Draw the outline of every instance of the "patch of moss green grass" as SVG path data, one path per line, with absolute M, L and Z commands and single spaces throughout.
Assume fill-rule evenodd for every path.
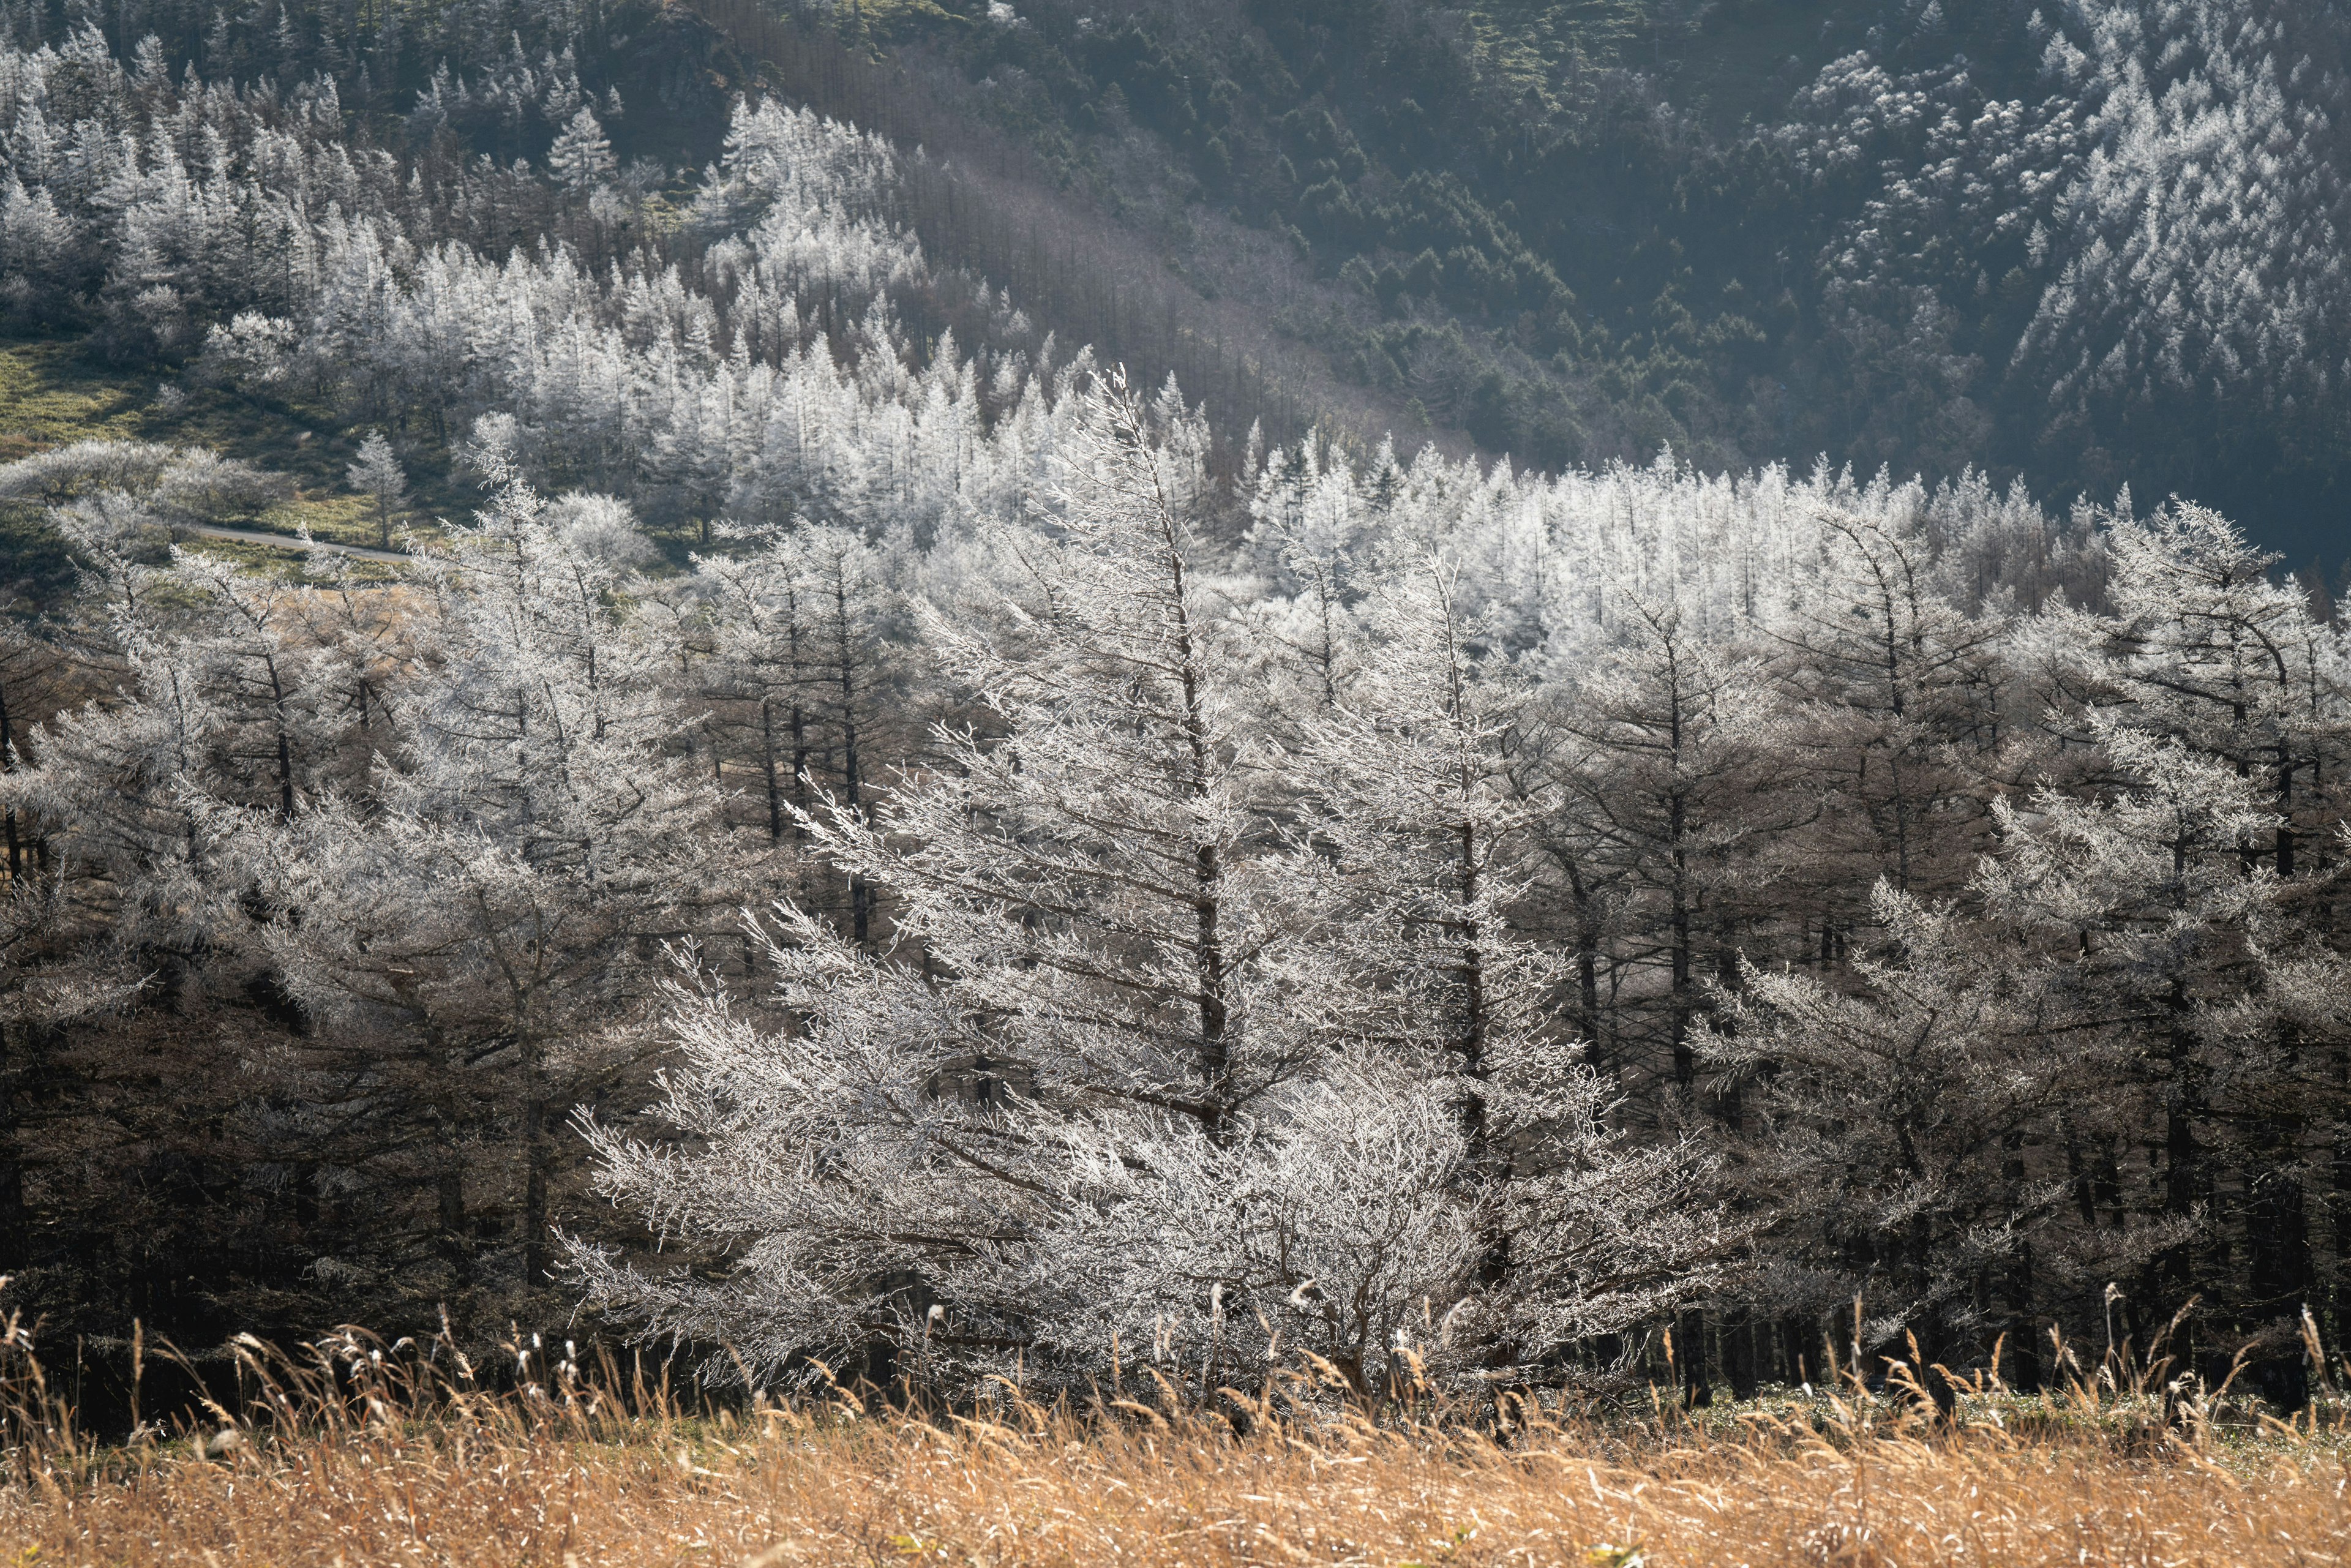
M 871 47 L 901 40 L 936 28 L 967 28 L 972 25 L 971 18 L 938 5 L 935 0 L 845 0 L 834 7 L 838 24 L 849 41 Z
M 391 581 L 395 574 L 395 563 L 361 559 L 330 562 L 323 554 L 315 556 L 295 546 L 281 547 L 244 540 L 202 536 L 183 537 L 178 542 L 183 549 L 235 563 L 243 569 L 289 583 L 319 583 L 333 580 L 335 575 L 347 569 L 351 580 L 362 583 Z
M 1465 9 L 1465 18 L 1490 70 L 1515 84 L 1542 89 L 1573 68 L 1577 62 L 1609 65 L 1635 58 L 1652 30 L 1650 13 L 1657 7 L 1642 0 L 1484 0 Z
M 254 398 L 177 372 L 107 362 L 83 336 L 0 338 L 0 464 L 84 439 L 135 440 L 210 449 L 288 476 L 293 495 L 240 528 L 296 537 L 306 528 L 319 540 L 373 548 L 381 540 L 370 499 L 350 490 L 345 471 L 371 426 L 298 401 Z M 72 565 L 62 543 L 34 507 L 0 507 L 0 601 L 18 612 L 42 608 L 72 588 Z M 411 466 L 412 506 L 397 525 L 429 534 L 437 530 L 434 517 L 468 513 L 478 501 L 452 484 L 441 465 L 420 459 Z M 202 548 L 278 570 L 302 571 L 298 559 L 258 545 L 209 539 Z
M 366 499 L 349 491 L 345 472 L 373 423 L 346 420 L 331 411 L 294 399 L 256 398 L 213 385 L 183 373 L 111 364 L 99 358 L 84 337 L 0 339 L 0 463 L 85 438 L 138 440 L 210 449 L 288 476 L 297 487 L 294 499 L 266 513 L 256 525 L 266 531 L 294 533 L 306 524 L 320 538 L 365 546 L 378 541 Z M 470 501 L 431 462 L 412 463 L 413 527 Z
M 1572 91 L 1579 69 L 1620 67 L 1659 74 L 1674 99 L 1727 131 L 1747 118 L 1771 119 L 1784 111 L 1790 92 L 1828 61 L 1860 46 L 1876 12 L 1814 0 L 1714 0 L 1710 5 L 1671 0 L 1479 0 L 1463 12 L 1486 67 L 1501 78 L 1539 96 Z

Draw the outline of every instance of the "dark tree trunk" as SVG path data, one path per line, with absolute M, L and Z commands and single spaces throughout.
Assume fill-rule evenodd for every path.
M 1724 1312 L 1721 1322 L 1723 1372 L 1735 1400 L 1745 1402 L 1757 1397 L 1761 1381 L 1757 1352 L 1755 1326 L 1750 1309 L 1740 1305 Z
M 1682 1384 L 1682 1398 L 1687 1408 L 1710 1407 L 1713 1397 L 1712 1377 L 1708 1363 L 1708 1325 L 1706 1315 L 1701 1310 L 1680 1312 L 1675 1333 L 1675 1346 Z

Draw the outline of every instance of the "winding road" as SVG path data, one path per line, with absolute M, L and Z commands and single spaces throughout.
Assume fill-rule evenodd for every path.
M 303 551 L 315 550 L 367 559 L 394 562 L 408 561 L 411 558 L 405 552 L 350 545 L 313 538 L 308 540 L 290 535 L 213 526 L 182 524 L 175 531 L 180 534 Z

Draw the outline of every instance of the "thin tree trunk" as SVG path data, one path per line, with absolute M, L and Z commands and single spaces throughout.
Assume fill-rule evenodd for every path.
M 525 1290 L 534 1290 L 543 1282 L 549 1270 L 549 1150 L 546 1131 L 548 1103 L 540 1049 L 534 1039 L 525 1044 L 525 1097 L 522 1118 L 525 1160 L 525 1183 L 522 1220 L 522 1258 Z

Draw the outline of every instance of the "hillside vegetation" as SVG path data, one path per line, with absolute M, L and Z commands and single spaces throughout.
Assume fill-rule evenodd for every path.
M 2227 510 L 2298 565 L 2335 564 L 2329 507 L 2339 505 L 2346 339 L 2342 28 L 2317 0 L 2158 6 L 1986 0 L 1594 0 L 1478 5 L 1071 3 L 617 6 L 568 20 L 478 4 L 395 14 L 357 35 L 295 7 L 262 38 L 171 0 L 145 0 L 108 23 L 124 49 L 152 31 L 163 55 L 229 79 L 340 72 L 334 107 L 365 141 L 451 135 L 478 157 L 542 156 L 580 106 L 621 104 L 601 127 L 632 199 L 717 153 L 731 95 L 764 79 L 815 108 L 925 145 L 894 210 L 941 261 L 1015 288 L 1033 318 L 1153 378 L 1174 369 L 1237 434 L 1256 420 L 1279 442 L 1322 423 L 1368 450 L 1384 434 L 1550 468 L 1676 455 L 1705 469 L 1830 461 L 1939 481 L 1972 466 L 2062 500 L 2188 495 Z M 534 233 L 534 216 L 492 201 L 468 230 L 494 250 Z M 209 319 L 198 307 L 192 336 L 172 345 L 109 331 L 109 351 L 193 352 Z M 13 301 L 19 319 L 89 322 L 38 289 Z M 635 229 L 599 239 L 616 255 L 672 230 L 658 204 Z M 63 36 L 30 3 L 14 11 L 22 37 Z
M 2214 507 L 2119 486 L 2186 471 L 2323 493 L 2340 391 L 2332 12 L 2286 0 L 1822 15 L 1771 114 L 1689 90 L 1806 10 L 1417 6 L 661 8 L 532 1 L 229 13 L 134 0 L 98 19 L 16 0 L 0 8 L 1 469 L 13 591 L 0 640 L 0 1251 L 11 1303 L 76 1343 L 89 1418 L 132 1430 L 143 1345 L 168 1335 L 193 1378 L 350 1321 L 502 1367 L 528 1334 L 673 1352 L 701 1383 L 809 1391 L 838 1374 L 967 1412 L 1006 1386 L 1075 1406 L 1145 1375 L 1187 1410 L 1263 1403 L 1303 1370 L 1361 1408 L 1436 1389 L 1475 1425 L 1531 1387 L 1708 1407 L 1898 1364 L 1945 1427 L 1998 1379 L 2028 1401 L 2082 1382 L 2065 1344 L 2170 1345 L 2155 1427 L 2225 1385 L 2309 1426 L 2351 1327 L 2351 643 L 2327 596 Z M 1862 461 L 1761 461 L 1820 441 Z
M 2055 494 L 2186 493 L 2232 511 L 2300 562 L 2340 549 L 2322 517 L 2340 503 L 2346 316 L 2336 237 L 2344 224 L 2342 26 L 2329 7 L 2299 0 L 2158 6 L 1991 0 L 1522 4 L 983 4 L 839 8 L 831 18 L 862 46 L 892 52 L 928 90 L 1036 150 L 1043 165 L 1165 248 L 1194 287 L 1248 301 L 1280 332 L 1320 350 L 1346 382 L 1407 410 L 1407 431 L 1464 429 L 1482 449 L 1541 465 L 1647 459 L 1664 445 L 1708 468 L 1813 457 L 1944 478 L 1972 464 Z M 1281 241 L 1278 264 L 1235 230 Z

